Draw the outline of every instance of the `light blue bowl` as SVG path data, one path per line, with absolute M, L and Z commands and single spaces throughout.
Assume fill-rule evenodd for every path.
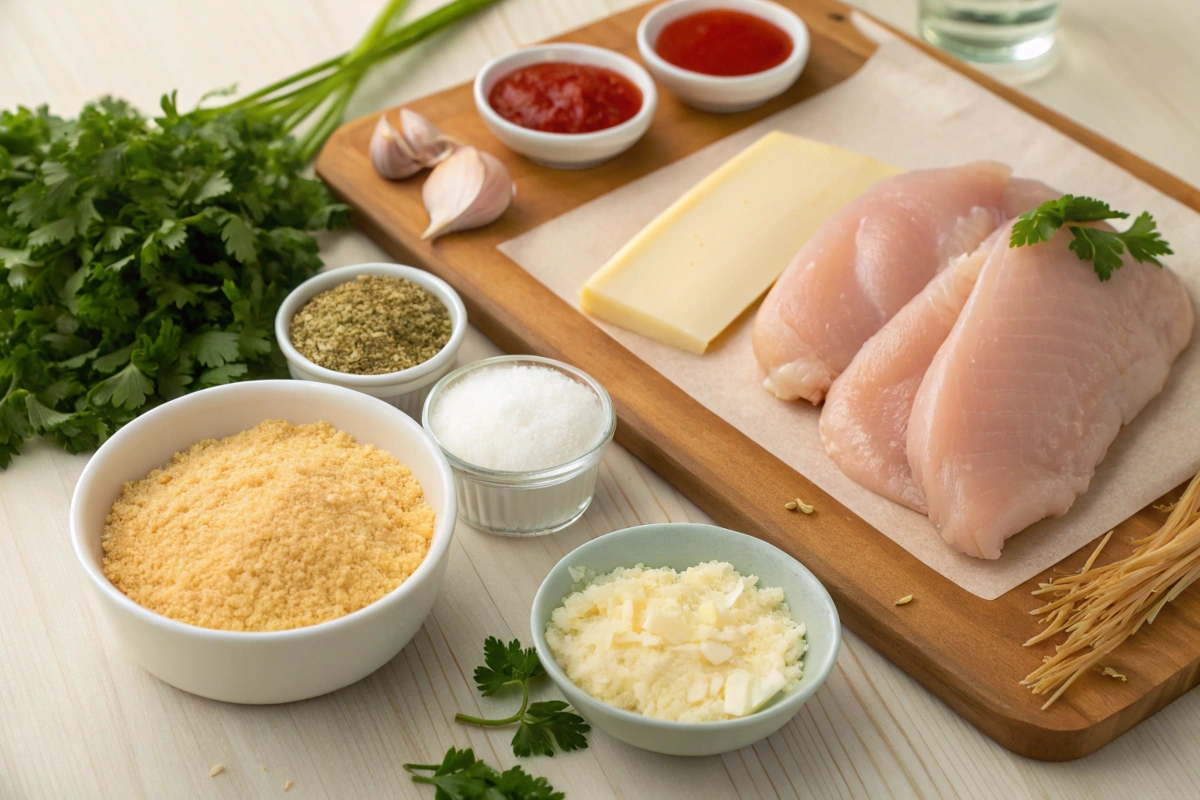
M 700 756 L 735 750 L 765 738 L 784 726 L 825 680 L 835 665 L 842 640 L 838 613 L 828 592 L 812 573 L 792 557 L 760 539 L 714 526 L 686 523 L 645 525 L 614 532 L 590 541 L 567 555 L 550 571 L 535 596 L 531 614 L 531 630 L 536 650 L 548 674 L 569 702 L 595 728 L 636 747 L 669 755 Z M 600 574 L 641 563 L 648 567 L 668 567 L 679 570 L 712 560 L 730 562 L 742 576 L 757 575 L 761 586 L 782 588 L 794 618 L 805 625 L 808 648 L 803 658 L 803 677 L 797 685 L 754 714 L 742 718 L 702 723 L 687 723 L 654 719 L 599 702 L 574 685 L 557 663 L 545 639 L 545 629 L 553 612 L 573 589 L 569 567 L 583 567 Z

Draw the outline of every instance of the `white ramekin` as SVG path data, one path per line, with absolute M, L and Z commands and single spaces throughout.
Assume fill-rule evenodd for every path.
M 793 12 L 775 3 L 764 0 L 669 0 L 648 12 L 639 25 L 636 36 L 639 53 L 653 77 L 666 86 L 688 105 L 703 111 L 726 113 L 741 111 L 756 107 L 787 90 L 796 81 L 806 64 L 810 48 L 809 32 L 804 22 Z M 670 22 L 687 15 L 710 9 L 729 9 L 755 15 L 778 26 L 790 36 L 793 42 L 793 51 L 784 62 L 765 71 L 748 75 L 727 77 L 707 75 L 675 66 L 659 56 L 654 47 L 663 28 Z
M 475 105 L 486 127 L 506 146 L 540 164 L 559 169 L 581 169 L 597 165 L 627 150 L 643 136 L 651 124 L 657 105 L 657 88 L 644 68 L 629 58 L 614 51 L 589 45 L 556 43 L 524 48 L 491 60 L 477 74 L 474 84 Z M 560 62 L 586 64 L 613 70 L 631 81 L 642 93 L 643 101 L 638 113 L 624 123 L 595 132 L 574 134 L 542 132 L 521 127 L 500 116 L 489 104 L 488 95 L 500 79 L 523 67 L 546 62 Z
M 290 293 L 281 305 L 275 319 L 275 333 L 278 344 L 287 361 L 290 374 L 295 379 L 322 382 L 346 387 L 383 400 L 417 419 L 425 399 L 433 385 L 454 368 L 458 351 L 465 337 L 467 326 L 467 314 L 461 298 L 446 282 L 423 270 L 403 265 L 387 263 L 367 263 L 325 271 L 304 282 Z M 383 276 L 406 279 L 424 288 L 436 297 L 448 310 L 452 326 L 451 339 L 434 357 L 409 369 L 377 375 L 358 375 L 334 371 L 315 364 L 297 351 L 290 341 L 290 322 L 298 310 L 315 295 L 356 278 L 361 275 Z
M 91 457 L 78 482 L 70 506 L 70 530 L 73 547 L 101 616 L 133 659 L 164 682 L 197 695 L 228 702 L 254 704 L 289 702 L 325 694 L 361 679 L 391 660 L 413 638 L 432 608 L 445 571 L 456 518 L 456 499 L 451 471 L 440 450 L 415 421 L 397 409 L 365 395 L 336 386 L 304 381 L 268 380 L 232 384 L 203 390 L 160 405 L 122 428 Z M 296 424 L 326 421 L 362 442 L 388 452 L 412 470 L 437 518 L 427 557 L 404 583 L 381 599 L 351 614 L 312 626 L 273 632 L 241 632 L 206 629 L 170 619 L 140 606 L 117 589 L 104 575 L 102 539 L 106 518 L 125 481 L 138 480 L 199 440 L 226 437 L 277 417 Z
M 591 389 L 599 399 L 607 419 L 607 426 L 599 442 L 587 452 L 568 463 L 543 470 L 520 472 L 487 469 L 462 461 L 442 445 L 441 450 L 451 465 L 458 497 L 460 519 L 481 530 L 501 535 L 516 536 L 549 534 L 562 529 L 574 522 L 585 512 L 593 497 L 602 455 L 615 433 L 616 417 L 609 395 L 599 383 L 585 373 L 564 363 L 542 357 L 515 355 L 484 359 L 464 366 L 442 379 L 433 389 L 426 400 L 422 416 L 422 423 L 427 433 L 441 446 L 430 422 L 431 412 L 444 390 L 471 372 L 498 364 L 551 367 Z

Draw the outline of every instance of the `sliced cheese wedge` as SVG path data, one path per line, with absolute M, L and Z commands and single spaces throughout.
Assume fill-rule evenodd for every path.
M 714 339 L 771 286 L 795 254 L 827 218 L 880 179 L 901 170 L 859 154 L 773 130 L 704 179 L 636 235 L 583 285 L 580 305 L 586 313 L 613 324 L 693 353 L 703 353 Z

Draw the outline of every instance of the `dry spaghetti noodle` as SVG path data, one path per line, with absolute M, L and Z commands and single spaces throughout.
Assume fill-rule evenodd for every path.
M 1043 617 L 1046 629 L 1025 643 L 1026 647 L 1065 631 L 1069 636 L 1044 663 L 1021 682 L 1038 695 L 1053 692 L 1042 708 L 1046 709 L 1060 697 L 1080 675 L 1099 666 L 1099 662 L 1145 623 L 1152 623 L 1160 610 L 1200 577 L 1200 475 L 1196 476 L 1173 507 L 1165 524 L 1153 535 L 1134 542 L 1138 547 L 1130 556 L 1097 568 L 1093 564 L 1113 534 L 1110 530 L 1079 573 L 1061 577 L 1040 585 L 1033 595 L 1046 595 L 1057 598 L 1030 613 Z

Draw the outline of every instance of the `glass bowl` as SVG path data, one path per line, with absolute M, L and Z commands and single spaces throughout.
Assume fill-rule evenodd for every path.
M 466 365 L 443 377 L 431 390 L 425 402 L 422 414 L 423 427 L 439 446 L 451 466 L 459 504 L 459 518 L 483 531 L 506 536 L 544 535 L 561 530 L 577 520 L 588 508 L 593 496 L 602 454 L 615 433 L 616 417 L 610 397 L 603 387 L 586 373 L 559 361 L 535 356 L 515 355 L 489 358 Z M 441 443 L 431 423 L 431 412 L 446 389 L 470 373 L 497 365 L 549 367 L 586 386 L 598 397 L 607 420 L 607 426 L 599 441 L 585 453 L 564 464 L 532 471 L 510 471 L 490 469 L 466 462 L 451 452 Z

